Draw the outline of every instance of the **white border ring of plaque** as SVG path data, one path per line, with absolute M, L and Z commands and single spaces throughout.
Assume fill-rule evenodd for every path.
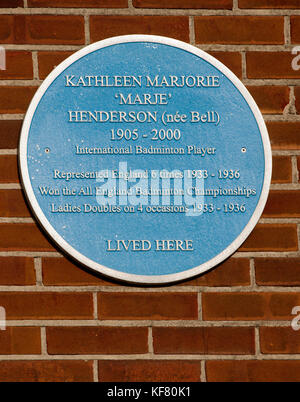
M 69 255 L 85 266 L 106 276 L 133 283 L 154 284 L 170 283 L 194 277 L 211 269 L 226 259 L 239 248 L 249 235 L 257 223 L 263 211 L 268 195 L 271 178 L 272 164 L 271 149 L 267 130 L 261 113 L 251 95 L 241 82 L 229 69 L 216 59 L 205 52 L 189 44 L 169 38 L 150 35 L 127 35 L 107 39 L 85 47 L 68 58 L 52 71 L 37 91 L 30 105 L 24 120 L 21 134 L 19 160 L 22 181 L 28 201 L 37 219 L 46 232 L 59 247 Z M 98 262 L 81 252 L 70 244 L 53 226 L 37 198 L 33 185 L 28 165 L 28 142 L 33 118 L 43 97 L 53 82 L 69 67 L 86 56 L 96 51 L 117 45 L 134 44 L 140 43 L 165 45 L 175 49 L 180 49 L 207 62 L 214 67 L 235 86 L 245 100 L 252 112 L 257 124 L 261 137 L 264 159 L 264 175 L 260 192 L 255 209 L 247 223 L 235 239 L 223 250 L 208 260 L 200 264 L 187 268 L 182 263 L 182 269 L 174 273 L 160 274 L 158 269 L 156 274 L 139 274 L 123 271 Z M 180 59 L 175 62 L 180 64 Z

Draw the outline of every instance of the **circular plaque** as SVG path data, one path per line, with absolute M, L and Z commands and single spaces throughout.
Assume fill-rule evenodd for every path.
M 244 241 L 253 229 L 262 213 L 268 194 L 271 175 L 271 150 L 267 131 L 260 111 L 246 88 L 230 70 L 210 55 L 191 45 L 165 37 L 142 35 L 129 35 L 104 40 L 84 48 L 61 63 L 45 80 L 32 100 L 24 121 L 20 143 L 20 168 L 25 191 L 35 215 L 47 233 L 64 251 L 86 266 L 105 275 L 130 282 L 158 284 L 182 280 L 207 271 L 229 257 Z

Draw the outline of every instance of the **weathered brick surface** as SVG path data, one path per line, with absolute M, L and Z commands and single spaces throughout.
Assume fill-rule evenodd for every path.
M 293 224 L 258 224 L 254 229 L 246 240 L 243 244 L 240 249 L 242 251 L 293 251 L 298 250 L 297 225 Z
M 36 281 L 33 258 L 27 257 L 0 257 L 0 285 L 17 285 L 21 286 L 28 285 L 35 285 Z
M 60 51 L 58 52 L 51 52 L 43 51 L 38 53 L 39 77 L 41 79 L 45 79 L 52 70 L 73 53 L 73 52 Z
M 206 366 L 207 380 L 211 382 L 218 382 L 222 381 L 229 382 L 299 382 L 300 378 L 300 361 L 273 360 L 265 361 L 260 360 L 260 361 L 231 360 L 229 361 L 207 361 Z
M 300 42 L 300 16 L 292 16 L 291 19 L 291 42 L 295 44 L 299 44 Z
M 270 191 L 267 203 L 263 213 L 263 217 L 300 217 L 300 195 L 299 191 L 293 190 L 282 190 L 280 191 Z
M 36 327 L 9 327 L 5 330 L 0 331 L 0 354 L 7 355 L 14 355 L 18 354 L 22 355 L 35 354 L 41 354 L 41 345 L 40 328 Z
M 17 157 L 14 155 L 0 155 L 0 183 L 15 183 L 19 182 L 18 168 L 17 165 Z M 0 88 L 0 92 L 1 94 L 1 90 Z
M 291 326 L 286 327 L 264 327 L 260 328 L 260 344 L 261 352 L 265 354 L 296 354 L 300 353 L 300 340 L 299 333 L 291 328 Z
M 24 3 L 24 1 L 22 0 L 0 0 L 0 8 L 10 8 L 23 7 Z
M 295 79 L 300 78 L 300 74 L 298 70 L 294 70 L 292 67 L 292 62 L 295 56 L 290 52 L 273 52 L 275 51 L 261 52 L 254 51 L 252 52 L 247 52 L 246 56 L 247 66 L 247 77 L 254 79 Z
M 84 18 L 81 16 L 70 16 L 60 15 L 56 16 L 50 15 L 0 15 L 0 39 L 2 43 L 13 44 L 84 44 Z
M 148 352 L 148 332 L 147 328 L 137 327 L 122 327 L 118 328 L 114 327 L 69 327 L 61 328 L 53 327 L 47 329 L 47 342 L 49 354 L 63 354 L 61 355 L 71 354 L 140 354 Z
M 300 128 L 300 122 L 279 122 L 273 121 L 267 123 L 267 126 L 270 138 L 272 149 L 281 149 L 292 150 L 292 149 L 296 150 L 300 149 L 300 134 L 299 136 Z
M 7 114 L 14 114 L 25 113 L 29 105 L 32 98 L 36 91 L 37 87 L 32 86 L 28 87 L 22 86 L 0 86 L 0 113 Z
M 54 251 L 53 246 L 49 242 L 45 236 L 37 226 L 36 224 L 30 223 L 0 223 L 0 251 L 15 251 L 19 250 L 28 251 L 32 250 L 39 251 Z
M 0 190 L 0 216 L 5 217 L 30 217 L 30 212 L 26 204 L 24 196 L 21 190 L 16 190 L 12 189 L 10 190 Z
M 295 9 L 300 8 L 300 4 L 299 4 L 298 0 L 239 0 L 239 4 L 238 2 L 240 8 L 246 8 L 253 9 L 251 8 L 260 9 L 288 9 L 290 8 Z
M 31 52 L 23 51 L 6 51 L 6 70 L 0 70 L 0 79 L 8 79 L 29 80 L 33 78 L 33 65 L 32 56 Z
M 258 285 L 287 286 L 300 286 L 300 258 L 256 258 L 255 261 L 256 281 Z
M 288 156 L 283 156 L 279 155 L 277 156 L 273 156 L 272 161 L 272 183 L 275 184 L 291 183 L 292 179 L 292 165 L 291 158 Z
M 98 305 L 99 317 L 102 319 L 115 319 L 119 320 L 130 319 L 134 319 L 179 320 L 197 319 L 198 313 L 197 295 L 192 293 L 135 293 L 116 293 L 118 292 L 110 293 L 105 292 L 99 293 L 98 300 Z
M 203 317 L 207 320 L 264 320 L 291 320 L 293 317 L 291 313 L 293 307 L 299 305 L 300 299 L 299 293 L 290 293 L 250 292 L 212 293 L 204 293 L 202 298 L 203 306 Z
M 64 286 L 68 285 L 72 286 L 77 285 L 98 285 L 111 286 L 115 284 L 108 280 L 106 280 L 98 276 L 94 275 L 91 271 L 85 270 L 65 258 L 56 258 L 51 257 L 47 258 L 43 258 L 42 262 L 43 280 L 44 285 L 51 285 Z
M 44 360 L 46 361 L 2 361 L 0 367 L 0 381 L 3 382 L 89 382 L 93 380 L 93 362 L 89 361 L 74 361 L 62 360 L 50 361 Z
M 19 137 L 22 125 L 22 120 L 4 120 L 0 121 L 0 148 L 3 149 L 13 149 L 17 148 L 19 139 Z
M 288 87 L 280 86 L 248 86 L 247 88 L 252 96 L 259 107 L 262 113 L 267 114 L 282 114 L 285 108 L 289 103 L 289 96 L 290 92 Z
M 147 34 L 167 36 L 184 41 L 189 41 L 189 24 L 188 17 L 182 16 L 105 16 L 90 16 L 91 32 L 91 39 L 93 42 L 113 36 L 129 34 Z
M 93 317 L 92 308 L 92 295 L 85 293 L 69 293 L 31 292 L 0 292 L 0 305 L 6 309 L 6 316 L 8 320 L 23 319 L 48 319 L 52 320 L 57 319 L 90 319 Z
M 300 280 L 299 224 L 300 212 L 300 122 L 300 60 L 290 50 L 300 44 L 300 0 L 147 0 L 84 0 L 0 0 L 0 45 L 6 47 L 6 70 L 0 70 L 0 306 L 5 308 L 9 325 L 5 331 L 0 330 L 0 381 L 134 381 L 300 381 L 300 364 L 297 356 L 300 352 L 299 332 L 292 329 L 291 322 L 296 316 L 291 310 L 300 304 L 299 292 Z M 61 251 L 30 218 L 34 218 L 21 189 L 16 156 L 23 117 L 39 85 L 58 64 L 87 44 L 113 36 L 128 34 L 150 34 L 167 36 L 203 47 L 232 71 L 243 81 L 265 118 L 273 152 L 272 188 L 261 221 L 239 249 L 239 254 L 231 257 L 207 273 L 169 286 L 157 287 L 139 287 L 112 280 L 83 267 L 65 255 L 57 255 Z
M 149 360 L 135 361 L 106 361 L 99 361 L 99 382 L 122 382 L 139 381 L 166 382 L 170 381 L 175 382 L 196 382 L 200 380 L 200 362 L 194 361 L 153 361 Z
M 208 327 L 195 328 L 183 327 L 185 328 L 163 327 L 153 328 L 154 352 L 158 354 L 254 354 L 255 349 L 254 342 L 254 328 L 246 328 L 216 327 L 212 328 Z
M 212 270 L 201 276 L 197 276 L 196 278 L 189 281 L 184 281 L 183 285 L 200 286 L 241 286 L 245 286 L 250 284 L 250 268 L 249 259 L 241 258 L 230 258 L 221 263 L 218 267 Z
M 210 51 L 209 54 L 216 58 L 224 64 L 240 78 L 242 78 L 242 58 L 241 53 L 237 52 L 228 52 L 214 51 Z
M 183 2 L 180 0 L 133 0 L 134 7 L 141 8 L 168 8 L 173 9 L 171 8 L 202 9 L 200 8 L 208 9 L 232 9 L 232 0 L 187 0 Z
M 284 22 L 283 17 L 255 16 L 197 16 L 195 19 L 195 33 L 196 43 L 201 44 L 207 43 L 226 44 L 284 44 Z
M 80 0 L 28 0 L 28 7 L 66 7 L 95 8 L 127 8 L 128 4 L 127 0 L 85 0 L 84 3 Z
M 300 114 L 300 87 L 295 87 L 295 104 L 297 111 L 298 114 Z

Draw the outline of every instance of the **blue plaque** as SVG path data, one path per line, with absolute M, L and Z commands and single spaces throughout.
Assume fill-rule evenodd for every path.
M 64 251 L 86 266 L 105 275 L 130 282 L 157 284 L 183 280 L 207 271 L 229 257 L 245 240 L 256 224 L 263 210 L 268 194 L 271 175 L 271 150 L 267 131 L 261 114 L 251 95 L 235 75 L 219 61 L 194 46 L 165 37 L 142 35 L 130 35 L 107 39 L 84 48 L 61 63 L 45 80 L 32 100 L 24 121 L 20 143 L 20 168 L 25 191 L 35 215 L 47 233 Z

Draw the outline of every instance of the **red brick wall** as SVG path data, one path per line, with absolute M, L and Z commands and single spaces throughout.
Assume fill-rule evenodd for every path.
M 167 381 L 300 380 L 300 333 L 291 329 L 292 307 L 300 305 L 300 263 L 299 240 L 300 208 L 300 72 L 292 69 L 292 48 L 300 43 L 300 0 L 25 0 L 0 0 L 0 42 L 7 50 L 7 69 L 0 73 L 0 305 L 6 308 L 8 326 L 6 331 L 0 331 L 0 380 L 67 381 Z M 29 103 L 37 88 L 53 67 L 73 52 L 90 43 L 111 36 L 130 33 L 160 34 L 189 42 L 216 56 L 239 76 L 255 98 L 266 120 L 272 144 L 274 168 L 270 197 L 260 222 L 245 243 L 231 258 L 209 273 L 190 281 L 163 288 L 143 288 L 121 285 L 92 274 L 68 261 L 47 239 L 37 226 L 24 201 L 17 168 L 17 149 L 21 123 Z

